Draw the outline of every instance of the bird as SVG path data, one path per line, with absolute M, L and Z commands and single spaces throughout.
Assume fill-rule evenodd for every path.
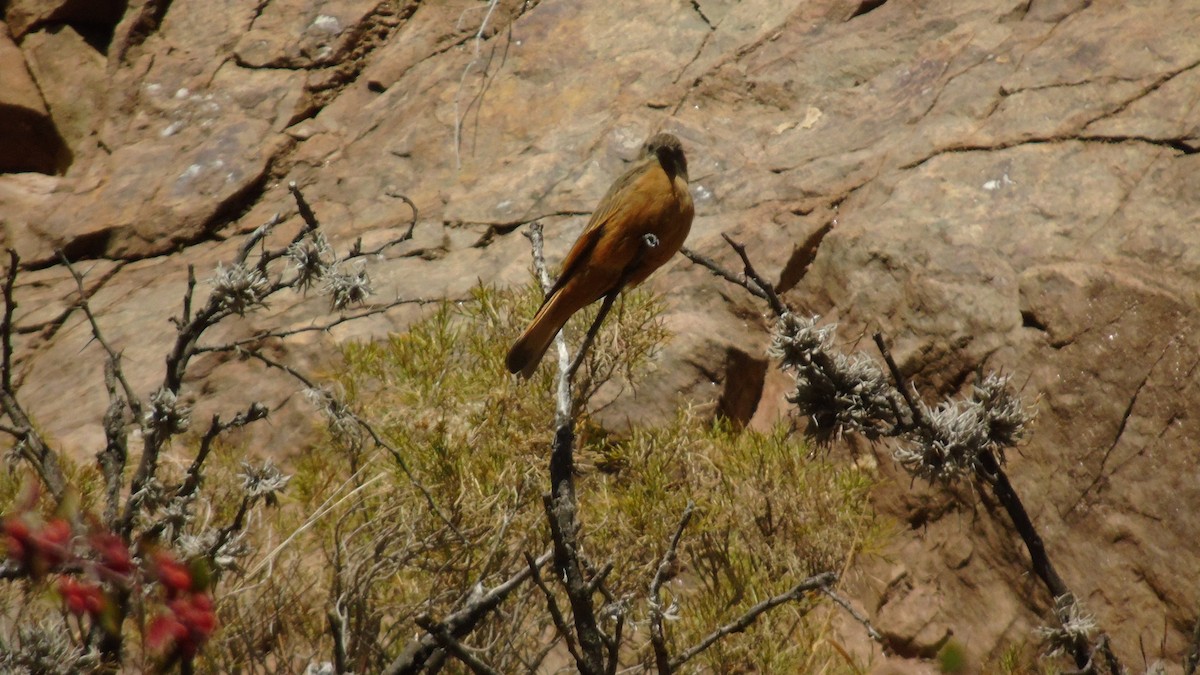
M 614 182 L 593 212 L 589 222 L 564 259 L 561 273 L 531 322 L 507 353 L 506 366 L 510 373 L 520 373 L 525 379 L 532 376 L 553 339 L 573 314 L 599 299 L 639 284 L 665 263 L 681 248 L 689 233 L 694 214 L 694 204 L 688 188 L 687 162 L 680 140 L 670 133 L 657 133 L 646 141 L 635 164 Z

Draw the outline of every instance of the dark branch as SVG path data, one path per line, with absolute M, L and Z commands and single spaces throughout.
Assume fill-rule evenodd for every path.
M 89 322 L 93 337 L 104 350 L 115 377 L 121 385 L 131 410 L 135 417 L 142 415 L 139 399 L 126 378 L 120 366 L 121 356 L 105 339 L 94 314 L 91 309 L 87 292 L 84 283 L 84 278 L 60 250 L 60 258 L 76 283 L 79 299 L 79 305 Z
M 128 442 L 126 412 L 129 404 L 121 398 L 117 388 L 117 378 L 112 361 L 107 361 L 105 371 L 105 384 L 110 400 L 103 419 L 106 442 L 105 448 L 96 455 L 105 481 L 105 524 L 111 528 L 115 523 L 120 501 L 120 493 L 123 486 L 123 477 L 128 455 Z
M 13 424 L 3 429 L 16 438 L 20 453 L 34 468 L 42 482 L 47 488 L 56 502 L 63 498 L 66 488 L 66 481 L 59 462 L 58 454 L 50 448 L 36 431 L 31 420 L 17 399 L 12 376 L 12 335 L 14 328 L 13 315 L 17 306 L 14 295 L 15 281 L 18 273 L 19 257 L 14 250 L 9 249 L 10 266 L 7 272 L 2 290 L 5 305 L 3 321 L 0 325 L 0 340 L 3 352 L 0 361 L 3 372 L 0 376 L 0 408 Z
M 768 283 L 754 267 L 747 254 L 745 246 L 735 241 L 726 234 L 722 233 L 722 237 L 737 254 L 743 263 L 743 273 L 740 277 L 722 267 L 716 262 L 685 247 L 680 250 L 692 262 L 708 269 L 711 273 L 746 290 L 753 295 L 766 301 L 775 316 L 781 316 L 791 311 L 779 297 L 772 284 Z
M 717 629 L 698 643 L 671 661 L 670 668 L 675 670 L 728 635 L 746 630 L 750 626 L 763 614 L 780 605 L 801 599 L 807 593 L 825 588 L 836 582 L 838 575 L 833 572 L 825 572 L 805 579 L 787 591 L 762 601 L 752 607 L 737 619 Z
M 319 229 L 320 225 L 313 211 L 302 194 L 296 182 L 291 180 L 288 185 L 288 190 L 292 195 L 297 205 L 298 211 L 305 224 L 302 234 L 306 234 Z
M 1042 539 L 994 452 L 984 450 L 978 453 L 974 473 L 981 481 L 991 486 L 993 493 L 1010 517 L 1030 556 L 1032 569 L 1053 597 L 1074 596 L 1051 562 Z M 875 333 L 873 338 L 889 369 L 896 388 L 904 398 L 912 417 L 912 428 L 928 429 L 932 436 L 932 424 L 923 412 L 890 352 L 882 334 Z M 1082 669 L 1091 659 L 1087 645 L 1083 640 L 1074 646 L 1072 655 L 1077 667 Z
M 449 632 L 444 624 L 435 622 L 428 616 L 417 616 L 415 622 L 418 626 L 425 630 L 436 640 L 438 644 L 450 654 L 459 660 L 477 675 L 499 675 L 499 673 L 470 652 L 468 648 L 464 645 Z
M 397 307 L 409 304 L 422 305 L 443 302 L 442 300 L 424 299 L 398 299 L 386 304 L 376 306 L 350 314 L 340 316 L 336 319 L 320 324 L 284 330 L 264 331 L 248 337 L 217 345 L 196 346 L 194 353 L 223 352 L 235 351 L 239 348 L 258 344 L 267 339 L 284 339 L 301 334 L 315 332 L 326 332 L 342 324 L 384 313 Z
M 471 633 L 482 620 L 491 612 L 514 590 L 530 577 L 532 573 L 529 567 L 524 567 L 500 585 L 483 594 L 471 596 L 463 608 L 455 612 L 441 622 L 450 636 L 460 639 Z M 411 642 L 401 654 L 383 671 L 384 675 L 416 674 L 423 668 L 440 645 L 435 637 L 428 634 Z M 551 559 L 551 553 L 545 553 L 535 561 L 535 566 L 539 568 Z
M 744 267 L 744 275 L 760 289 L 772 310 L 778 316 L 782 316 L 790 311 L 777 295 L 772 284 L 766 282 L 753 266 L 748 256 L 744 245 L 736 242 L 723 232 L 722 237 L 734 250 L 742 260 Z
M 0 328 L 0 343 L 2 343 L 2 356 L 0 356 L 0 384 L 5 392 L 13 392 L 12 375 L 12 334 L 14 330 L 13 316 L 17 305 L 14 294 L 15 283 L 19 272 L 18 268 L 20 260 L 19 256 L 14 249 L 8 249 L 9 263 L 3 288 L 3 296 L 5 303 L 3 318 Z
M 864 627 L 869 637 L 874 641 L 881 646 L 885 654 L 889 654 L 893 651 L 890 645 L 884 637 L 873 625 L 868 618 L 851 605 L 849 601 L 833 590 L 832 585 L 821 587 L 820 591 L 841 607 L 856 621 Z
M 532 580 L 546 598 L 548 611 L 557 630 L 564 640 L 571 655 L 577 663 L 583 661 L 577 646 L 573 633 L 566 621 L 551 590 L 543 581 L 532 557 L 527 552 L 525 556 L 532 573 Z
M 379 434 L 372 425 L 344 406 L 339 406 L 338 414 L 347 418 L 369 435 L 377 447 L 381 448 L 388 452 L 412 485 L 420 491 L 431 512 L 437 517 L 465 544 L 469 543 L 461 531 L 454 523 L 437 505 L 430 490 L 416 477 L 399 451 Z M 309 378 L 290 366 L 270 358 L 255 350 L 238 349 L 238 352 L 255 359 L 270 367 L 283 371 L 311 390 L 318 390 L 317 385 Z
M 175 498 L 185 498 L 191 496 L 198 488 L 201 481 L 201 470 L 215 440 L 223 433 L 228 430 L 238 428 L 267 417 L 269 410 L 263 405 L 256 402 L 251 404 L 245 412 L 238 413 L 229 422 L 222 422 L 220 415 L 214 415 L 211 420 L 209 428 L 201 439 L 200 446 L 196 456 L 188 469 L 183 482 L 176 491 Z
M 912 422 L 909 426 L 900 422 L 901 416 L 897 413 L 898 427 L 896 434 L 912 427 L 929 427 L 929 422 L 925 417 L 922 410 L 914 397 L 912 388 L 909 384 L 896 363 L 882 334 L 877 332 L 872 336 L 875 343 L 885 361 L 893 380 L 896 390 L 900 393 L 909 409 Z
M 739 277 L 726 270 L 713 260 L 697 253 L 686 247 L 682 247 L 680 252 L 692 262 L 708 269 L 712 274 L 744 289 L 753 295 L 764 300 L 768 299 L 766 294 L 754 284 L 744 277 Z
M 694 512 L 694 503 L 689 500 L 676 531 L 663 555 L 649 588 L 650 614 L 650 636 L 655 658 L 656 667 L 660 675 L 670 675 L 672 668 L 670 657 L 667 650 L 663 626 L 664 615 L 659 597 L 662 584 L 667 580 L 677 557 L 677 549 L 683 534 Z

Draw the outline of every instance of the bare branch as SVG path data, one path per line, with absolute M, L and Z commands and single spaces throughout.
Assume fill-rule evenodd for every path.
M 305 227 L 302 231 L 302 235 L 317 230 L 320 226 L 313 211 L 307 201 L 303 196 L 296 182 L 291 180 L 287 186 L 297 205 L 298 211 L 301 217 L 305 223 Z
M 883 336 L 879 331 L 873 334 L 873 339 L 883 358 L 895 383 L 895 387 L 900 393 L 909 409 L 912 420 L 912 426 L 927 426 L 928 422 L 915 399 L 911 388 L 897 365 Z
M 117 376 L 111 360 L 106 362 L 105 375 L 105 384 L 110 400 L 103 419 L 106 442 L 105 448 L 96 454 L 105 482 L 105 508 L 104 519 L 107 526 L 112 527 L 115 523 L 119 506 L 124 471 L 128 455 L 128 439 L 125 413 L 128 408 L 128 403 L 122 399 L 117 389 Z
M 235 264 L 244 264 L 249 257 L 249 255 L 254 246 L 265 240 L 265 239 L 275 227 L 282 223 L 284 219 L 282 214 L 276 213 L 262 225 L 257 228 L 250 233 L 239 249 L 238 255 L 235 259 Z
M 576 637 L 580 647 L 580 658 L 575 662 L 580 671 L 586 675 L 600 675 L 604 670 L 604 641 L 597 623 L 590 585 L 585 581 L 578 552 L 578 536 L 577 503 L 569 467 L 564 479 L 564 463 L 570 461 L 574 436 L 569 425 L 558 428 L 551 460 L 551 473 L 554 480 L 551 493 L 542 497 L 550 528 L 556 569 L 571 606 Z
M 193 264 L 188 264 L 188 276 L 186 289 L 184 294 L 181 318 L 177 324 L 177 328 L 187 324 L 191 321 L 192 301 L 193 303 L 194 293 L 197 282 L 195 275 L 195 268 Z
M 787 591 L 762 601 L 756 604 L 735 620 L 717 629 L 697 644 L 678 656 L 669 663 L 672 670 L 678 668 L 722 639 L 731 634 L 743 631 L 753 624 L 761 615 L 780 605 L 801 599 L 805 594 L 832 585 L 839 576 L 834 572 L 825 572 L 805 579 Z
M 376 446 L 388 452 L 412 485 L 420 491 L 430 511 L 437 517 L 465 544 L 469 543 L 461 531 L 453 522 L 437 505 L 430 490 L 416 477 L 399 451 L 378 433 L 371 424 L 347 408 L 340 411 L 369 435 Z M 312 380 L 290 366 L 270 358 L 255 350 L 238 349 L 238 352 L 255 359 L 270 367 L 283 371 L 304 385 L 307 389 L 314 390 L 318 388 Z
M 430 617 L 422 615 L 415 618 L 415 623 L 430 634 L 444 650 L 459 660 L 477 675 L 499 675 L 499 673 L 470 652 L 468 648 L 453 636 L 442 623 L 434 622 Z
M 576 643 L 573 632 L 566 622 L 552 591 L 543 581 L 533 559 L 529 554 L 525 552 L 525 558 L 531 570 L 533 581 L 545 596 L 549 613 L 558 633 L 564 640 L 571 655 L 578 664 L 583 660 Z
M 600 308 L 576 354 L 565 374 L 565 379 L 570 382 L 574 382 L 574 377 L 578 369 L 586 357 L 603 322 L 612 308 L 619 291 L 613 291 L 604 296 Z M 622 282 L 617 288 L 621 288 Z
M 333 651 L 335 672 L 339 675 L 350 671 L 346 647 L 346 619 L 340 607 L 330 607 L 326 613 L 330 632 L 334 645 Z
M 753 266 L 746 252 L 746 247 L 723 233 L 722 237 L 738 255 L 742 261 L 744 268 L 743 275 L 739 277 L 725 269 L 711 259 L 697 253 L 685 247 L 681 249 L 681 253 L 694 263 L 706 268 L 713 274 L 743 288 L 755 296 L 766 301 L 772 310 L 779 317 L 791 310 L 781 301 L 774 289 L 773 285 L 765 281 Z
M 418 220 L 419 212 L 417 206 L 410 198 L 403 194 L 389 191 L 386 194 L 391 197 L 399 199 L 403 201 L 409 206 L 412 211 L 412 218 L 408 229 L 405 234 L 401 237 L 399 241 L 406 241 L 412 238 Z
M 59 462 L 58 453 L 50 448 L 35 430 L 31 421 L 11 391 L 0 390 L 0 407 L 14 424 L 5 430 L 17 437 L 20 454 L 29 462 L 56 502 L 61 501 L 66 491 L 66 481 Z
M 301 334 L 315 332 L 327 332 L 340 325 L 357 320 L 385 313 L 397 307 L 410 304 L 423 305 L 442 302 L 442 300 L 426 299 L 398 299 L 389 303 L 376 306 L 350 314 L 340 316 L 336 319 L 320 324 L 282 330 L 263 331 L 252 336 L 217 345 L 197 346 L 194 353 L 224 352 L 235 351 L 239 348 L 257 344 L 268 339 L 284 339 Z
M 19 270 L 20 257 L 14 249 L 8 249 L 9 261 L 9 266 L 6 273 L 3 289 L 3 296 L 5 303 L 3 318 L 0 328 L 0 344 L 2 344 L 2 356 L 0 356 L 0 384 L 4 391 L 13 391 L 12 376 L 12 334 L 14 330 L 14 324 L 13 317 L 17 304 L 14 298 L 14 289 Z
M 176 498 L 182 498 L 191 496 L 199 486 L 201 479 L 201 470 L 214 442 L 218 436 L 228 430 L 244 426 L 267 417 L 269 412 L 265 405 L 255 402 L 250 405 L 246 411 L 240 412 L 227 422 L 222 421 L 220 415 L 213 415 L 208 429 L 201 439 L 199 448 L 196 456 L 186 472 L 184 481 L 175 492 Z
M 746 252 L 746 247 L 730 238 L 727 234 L 722 234 L 722 238 L 731 246 L 741 259 L 744 265 L 744 275 L 762 291 L 769 305 L 777 316 L 782 316 L 790 311 L 777 295 L 772 284 L 765 281 L 754 268 Z
M 659 597 L 662 584 L 667 580 L 677 557 L 677 549 L 683 534 L 692 517 L 695 507 L 694 502 L 689 500 L 674 534 L 657 568 L 649 588 L 650 614 L 650 635 L 657 669 L 660 675 L 670 675 L 672 668 L 663 630 L 663 615 Z
M 682 247 L 680 252 L 692 262 L 709 270 L 712 274 L 744 289 L 760 299 L 767 300 L 766 294 L 757 286 L 744 277 L 740 277 L 726 270 L 713 260 L 686 247 Z
M 482 619 L 491 612 L 514 590 L 532 575 L 530 567 L 523 567 L 503 583 L 484 593 L 472 596 L 462 609 L 455 612 L 441 622 L 449 635 L 459 639 L 471 633 Z M 420 672 L 439 645 L 435 637 L 428 635 L 415 640 L 383 671 L 384 675 L 414 674 Z M 551 559 L 551 553 L 545 553 L 534 561 L 537 568 L 544 566 Z
M 72 264 L 60 250 L 58 255 L 76 283 L 79 296 L 79 305 L 89 322 L 92 331 L 93 337 L 106 353 L 108 361 L 117 380 L 121 385 L 131 410 L 136 417 L 141 415 L 140 403 L 136 394 L 125 377 L 120 365 L 121 356 L 105 339 L 94 314 L 91 309 L 87 292 L 84 283 L 84 277 Z
M 624 626 L 626 618 L 624 610 L 616 615 L 613 637 L 607 641 L 608 647 L 607 661 L 605 675 L 615 675 L 620 663 L 619 656 Z
M 370 251 L 363 251 L 361 237 L 356 241 L 344 260 L 365 256 L 369 257 L 380 255 L 387 249 L 408 241 L 412 239 L 417 224 L 419 211 L 415 203 L 408 196 L 389 190 L 385 195 L 401 200 L 407 204 L 412 211 L 412 217 L 408 228 L 403 235 L 385 242 Z
M 892 649 L 882 634 L 873 625 L 868 618 L 851 605 L 849 601 L 833 590 L 832 585 L 821 587 L 820 591 L 843 608 L 853 618 L 864 627 L 869 637 L 874 641 L 880 645 L 885 653 L 891 653 Z
M 13 315 L 17 306 L 14 293 L 20 258 L 14 250 L 9 249 L 9 264 L 2 290 L 5 305 L 3 319 L 0 323 L 0 356 L 0 408 L 13 424 L 5 426 L 3 430 L 16 438 L 19 454 L 31 464 L 57 503 L 61 500 L 66 491 L 66 481 L 61 468 L 57 452 L 51 450 L 42 437 L 37 433 L 31 420 L 17 399 L 12 376 L 12 334 L 14 330 Z

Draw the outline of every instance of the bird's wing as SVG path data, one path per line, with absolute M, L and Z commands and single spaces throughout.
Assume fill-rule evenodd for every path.
M 622 199 L 622 193 L 633 186 L 636 180 L 646 174 L 646 165 L 657 160 L 652 156 L 638 162 L 613 183 L 594 211 L 587 226 L 574 244 L 564 260 L 561 272 L 553 287 L 547 294 L 547 300 L 569 280 L 588 259 L 605 232 L 605 225 L 617 215 L 623 206 L 627 206 L 627 200 Z

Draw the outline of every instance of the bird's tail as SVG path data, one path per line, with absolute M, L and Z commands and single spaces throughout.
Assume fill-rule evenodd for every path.
M 555 336 L 577 308 L 566 306 L 564 302 L 564 295 L 560 292 L 556 292 L 541 307 L 528 327 L 512 346 L 506 358 L 506 365 L 510 373 L 520 373 L 526 379 L 532 376 Z

